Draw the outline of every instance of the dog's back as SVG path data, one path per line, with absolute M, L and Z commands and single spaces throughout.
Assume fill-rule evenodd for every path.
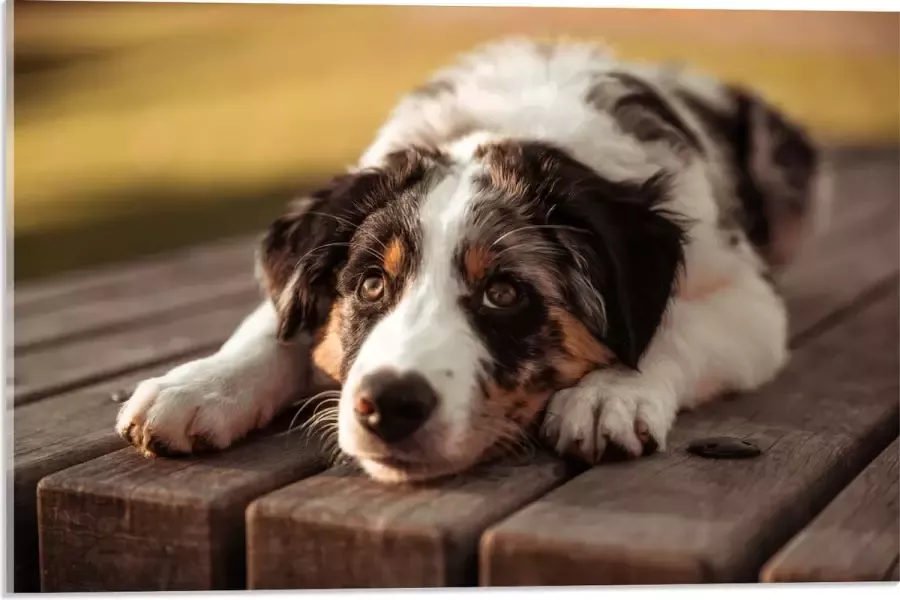
M 717 203 L 717 227 L 746 236 L 770 268 L 777 269 L 791 262 L 811 230 L 819 230 L 826 216 L 828 189 L 823 162 L 809 136 L 774 106 L 748 91 L 684 69 L 619 61 L 610 51 L 594 43 L 544 43 L 514 38 L 483 47 L 437 73 L 428 82 L 402 100 L 362 158 L 360 166 L 376 165 L 387 153 L 413 145 L 431 148 L 442 147 L 477 130 L 523 139 L 536 138 L 556 144 L 586 164 L 610 177 L 623 179 L 660 168 L 683 169 L 691 161 L 684 157 L 698 157 Z

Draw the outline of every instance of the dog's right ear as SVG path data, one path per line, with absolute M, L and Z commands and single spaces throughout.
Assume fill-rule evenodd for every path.
M 336 285 L 338 272 L 348 258 L 352 238 L 365 219 L 400 195 L 404 190 L 422 183 L 430 170 L 441 158 L 428 150 L 411 147 L 386 155 L 379 166 L 337 176 L 326 186 L 293 203 L 289 212 L 275 221 L 263 238 L 257 253 L 257 274 L 278 313 L 278 340 L 286 341 L 299 332 L 313 333 L 325 324 L 337 296 Z
M 273 222 L 264 236 L 257 250 L 257 276 L 274 305 L 278 316 L 278 340 L 285 341 L 301 331 L 311 333 L 324 325 L 331 307 L 336 298 L 336 274 L 347 258 L 350 242 L 356 230 L 372 209 L 368 200 L 371 191 L 378 183 L 381 176 L 378 172 L 365 171 L 336 176 L 328 185 L 292 203 L 289 212 Z

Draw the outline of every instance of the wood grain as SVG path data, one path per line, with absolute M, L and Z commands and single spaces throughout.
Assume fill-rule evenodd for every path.
M 716 403 L 680 418 L 670 438 L 669 451 L 636 462 L 604 465 L 591 469 L 487 531 L 481 542 L 481 582 L 486 585 L 561 585 L 755 581 L 761 565 L 898 434 L 898 296 L 895 290 L 797 350 L 787 370 L 772 384 L 737 401 Z M 713 461 L 686 454 L 685 447 L 694 439 L 716 435 L 749 439 L 764 450 L 758 459 L 739 461 Z
M 761 579 L 766 582 L 823 582 L 846 581 L 879 581 L 890 578 L 900 556 L 900 507 L 897 502 L 900 491 L 898 464 L 899 443 L 896 439 L 818 516 L 764 566 Z
M 15 592 L 40 592 L 40 580 L 38 557 L 37 504 L 36 496 L 39 479 L 56 472 L 122 448 L 127 445 L 115 432 L 113 426 L 120 405 L 111 401 L 109 393 L 123 389 L 130 389 L 143 379 L 161 374 L 185 360 L 198 357 L 191 356 L 66 393 L 12 410 L 7 410 L 8 422 L 13 423 L 14 443 L 13 473 L 15 518 L 14 545 Z
M 796 264 L 784 274 L 779 285 L 786 297 L 791 317 L 790 327 L 794 338 L 802 338 L 841 314 L 843 308 L 850 306 L 870 289 L 896 276 L 900 262 L 900 192 L 897 185 L 900 169 L 896 153 L 873 155 L 863 162 L 853 162 L 853 155 L 836 158 L 835 199 L 829 226 L 823 235 L 813 239 Z
M 233 273 L 218 277 L 208 276 L 190 283 L 160 279 L 155 282 L 157 290 L 124 290 L 82 303 L 74 304 L 55 310 L 18 318 L 14 322 L 15 333 L 14 346 L 17 352 L 32 351 L 124 329 L 134 328 L 142 323 L 176 318 L 186 315 L 202 313 L 212 305 L 246 297 L 258 289 L 251 266 L 243 265 L 241 269 L 236 265 Z
M 74 305 L 89 303 L 98 299 L 114 297 L 124 293 L 149 295 L 159 291 L 157 282 L 166 282 L 173 286 L 188 284 L 204 278 L 213 278 L 222 273 L 234 273 L 250 266 L 258 235 L 235 238 L 178 251 L 149 256 L 141 260 L 108 266 L 101 269 L 79 270 L 51 278 L 16 286 L 13 295 L 13 311 L 16 318 L 44 314 Z
M 486 526 L 552 488 L 569 475 L 562 462 L 541 455 L 525 463 L 504 462 L 485 466 L 479 471 L 438 484 L 403 487 L 382 485 L 348 469 L 334 469 L 300 482 L 255 501 L 248 511 L 248 584 L 251 589 L 370 588 L 445 587 L 474 584 L 476 577 L 476 548 L 479 535 Z
M 130 447 L 43 478 L 38 487 L 39 526 L 42 592 L 105 591 L 172 591 L 243 588 L 245 584 L 244 509 L 253 498 L 322 469 L 318 450 L 300 434 L 268 436 L 245 443 L 225 452 L 190 460 L 145 459 Z
M 257 290 L 249 290 L 244 295 L 231 299 L 219 306 L 210 307 L 200 314 L 191 314 L 159 322 L 153 321 L 125 330 L 36 350 L 16 353 L 12 372 L 14 376 L 13 397 L 14 405 L 20 405 L 137 369 L 198 352 L 218 348 L 261 299 Z

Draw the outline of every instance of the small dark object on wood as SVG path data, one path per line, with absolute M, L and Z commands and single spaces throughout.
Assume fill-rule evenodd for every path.
M 719 459 L 738 459 L 753 458 L 759 456 L 761 453 L 760 449 L 750 442 L 730 437 L 715 437 L 696 440 L 689 445 L 687 450 L 692 454 L 706 458 Z
M 110 393 L 110 398 L 113 402 L 118 403 L 123 403 L 129 399 L 133 392 L 132 390 L 122 389 Z

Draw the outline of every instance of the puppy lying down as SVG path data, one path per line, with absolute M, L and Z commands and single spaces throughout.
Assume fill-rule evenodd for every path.
M 267 297 L 217 353 L 141 383 L 118 415 L 117 432 L 146 455 L 182 454 L 206 448 L 222 449 L 259 427 L 314 385 L 341 387 L 336 413 L 339 447 L 376 480 L 423 480 L 463 471 L 535 428 L 552 449 L 595 463 L 614 446 L 635 457 L 655 447 L 662 450 L 677 414 L 725 392 L 750 390 L 772 379 L 787 361 L 787 315 L 771 278 L 793 258 L 819 220 L 826 199 L 822 163 L 806 134 L 771 105 L 745 90 L 687 72 L 620 62 L 598 45 L 510 40 L 485 47 L 443 71 L 400 102 L 356 167 L 300 201 L 271 225 L 258 250 L 258 273 Z

